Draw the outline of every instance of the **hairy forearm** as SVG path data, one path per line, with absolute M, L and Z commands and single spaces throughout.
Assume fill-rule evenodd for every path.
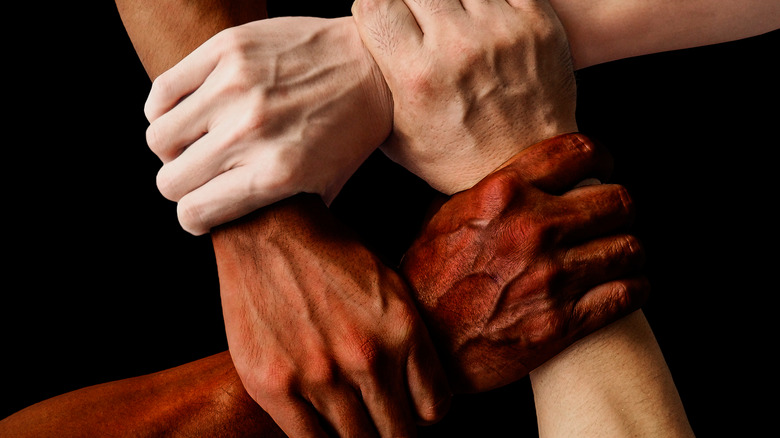
M 671 0 L 550 0 L 565 28 L 570 42 L 575 68 L 582 68 L 623 58 L 724 42 L 758 35 L 780 28 L 780 3 L 775 0 L 695 0 L 682 2 Z
M 19 437 L 116 436 L 210 436 L 232 437 L 255 436 L 273 437 L 284 436 L 274 423 L 245 392 L 228 353 L 224 352 L 165 371 L 85 388 L 43 401 L 0 421 L 0 435 Z
M 671 375 L 655 338 L 642 312 L 638 311 L 583 339 L 538 368 L 530 374 L 534 392 L 541 437 L 637 436 L 688 437 L 693 435 Z

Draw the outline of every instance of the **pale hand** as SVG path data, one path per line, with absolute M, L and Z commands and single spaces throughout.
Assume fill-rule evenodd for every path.
M 567 39 L 563 28 L 548 2 L 524 0 L 443 0 L 437 1 L 357 0 L 353 5 L 353 14 L 363 41 L 381 70 L 392 93 L 394 108 L 394 127 L 391 137 L 381 149 L 391 158 L 422 178 L 439 191 L 451 194 L 468 188 L 502 164 L 523 148 L 555 135 L 578 130 L 575 119 L 576 88 Z
M 147 143 L 163 163 L 157 179 L 158 188 L 165 197 L 178 203 L 178 217 L 183 228 L 195 235 L 207 233 L 212 228 L 279 200 L 301 192 L 319 194 L 328 205 L 354 172 L 389 134 L 392 122 L 392 108 L 388 91 L 380 72 L 359 38 L 351 18 L 329 19 L 302 17 L 282 17 L 253 22 L 222 31 L 154 81 L 145 109 L 150 125 L 147 131 Z

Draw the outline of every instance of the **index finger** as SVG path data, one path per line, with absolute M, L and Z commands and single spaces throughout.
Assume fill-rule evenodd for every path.
M 161 74 L 153 81 L 150 93 L 145 103 L 144 112 L 148 121 L 152 122 L 174 107 L 185 97 L 199 88 L 210 74 L 216 67 L 220 58 L 220 47 L 224 47 L 226 40 L 230 39 L 231 30 L 227 29 L 220 32 L 199 46 L 175 65 Z

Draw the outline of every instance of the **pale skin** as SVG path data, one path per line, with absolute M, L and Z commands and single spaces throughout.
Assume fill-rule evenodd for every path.
M 638 311 L 579 342 L 531 373 L 541 436 L 669 436 L 682 437 L 693 436 L 677 391 L 660 349 L 644 316 Z M 436 3 L 442 9 L 427 9 L 418 5 L 407 8 L 403 2 L 390 0 L 359 0 L 353 7 L 353 13 L 364 41 L 382 70 L 396 99 L 396 106 L 413 113 L 417 109 L 430 111 L 429 102 L 415 99 L 416 93 L 407 95 L 404 90 L 394 91 L 394 87 L 404 88 L 410 76 L 414 79 L 413 91 L 425 93 L 429 88 L 420 88 L 420 84 L 427 87 L 438 87 L 445 83 L 436 66 L 427 66 L 426 62 L 447 62 L 452 56 L 441 42 L 448 39 L 440 36 L 443 32 L 457 42 L 457 32 L 449 33 L 447 17 L 453 21 L 464 20 L 464 10 L 454 6 L 449 10 L 444 9 L 445 2 Z M 400 118 L 395 127 L 396 132 L 409 130 L 424 137 L 431 129 L 415 128 L 425 118 Z M 446 299 L 447 294 L 434 293 L 433 298 L 423 293 L 422 305 L 423 309 L 441 307 L 439 300 Z M 482 10 L 484 2 L 463 3 L 467 10 L 480 10 L 472 16 L 490 17 L 490 11 Z M 388 16 L 394 17 L 394 34 L 374 31 L 384 26 Z M 497 17 L 493 17 L 491 30 L 500 33 L 504 32 Z M 562 112 L 560 116 L 576 126 L 572 112 Z M 381 38 L 393 39 L 397 42 L 392 51 Z M 507 16 L 512 10 L 499 8 L 499 16 Z M 403 69 L 393 68 L 396 62 L 407 67 Z M 409 67 L 423 65 L 421 72 Z M 562 121 L 553 126 L 571 126 Z M 566 102 L 568 92 L 558 100 Z M 506 82 L 501 89 L 512 89 Z M 502 106 L 495 104 L 487 107 L 496 109 Z M 440 57 L 427 51 L 442 53 Z M 446 111 L 448 105 L 438 105 Z M 424 283 L 412 282 L 413 287 Z M 457 257 L 457 252 L 447 257 Z
M 0 421 L 0 434 L 23 437 L 124 435 L 129 436 L 283 436 L 283 432 L 247 393 L 227 352 L 164 371 L 81 389 L 38 403 Z M 557 137 L 533 146 L 517 156 L 501 170 L 486 177 L 475 188 L 456 195 L 437 212 L 415 246 L 407 254 L 416 261 L 405 263 L 404 276 L 413 284 L 425 283 L 430 274 L 425 267 L 450 263 L 426 249 L 431 239 L 446 238 L 434 224 L 446 223 L 463 226 L 473 222 L 474 213 L 500 225 L 526 223 L 519 232 L 506 235 L 481 227 L 465 241 L 481 247 L 500 241 L 512 245 L 516 238 L 541 231 L 562 237 L 603 231 L 605 223 L 624 224 L 630 211 L 623 202 L 610 202 L 611 197 L 622 192 L 620 186 L 600 185 L 565 190 L 575 181 L 609 175 L 609 159 L 604 149 L 596 146 L 580 135 Z M 641 279 L 622 277 L 640 267 L 642 258 L 620 246 L 629 236 L 608 236 L 613 250 L 628 256 L 596 263 L 572 263 L 551 275 L 571 278 L 564 289 L 546 291 L 544 287 L 518 288 L 511 284 L 493 311 L 517 322 L 510 330 L 533 334 L 514 348 L 524 353 L 514 354 L 520 367 L 542 360 L 587 332 L 638 307 L 648 292 Z M 267 207 L 267 211 L 236 226 L 255 226 L 257 221 L 282 232 L 304 235 L 313 249 L 327 250 L 341 246 L 365 252 L 329 214 L 328 210 L 316 195 L 298 196 Z M 474 391 L 508 383 L 528 371 L 518 368 L 510 372 L 486 373 L 482 368 L 484 363 L 506 355 L 507 342 L 476 355 L 468 353 L 485 345 L 480 338 L 461 329 L 456 320 L 449 326 L 440 326 L 436 333 L 442 344 L 467 345 L 450 354 L 443 350 L 446 361 L 453 365 L 446 371 L 454 385 Z M 518 265 L 520 283 L 532 282 L 541 285 L 550 280 L 537 268 L 552 260 L 547 257 L 537 260 L 532 258 Z M 429 322 L 452 320 L 451 306 L 425 306 Z M 590 256 L 589 244 L 573 241 L 566 252 L 571 260 Z M 473 271 L 456 261 L 455 282 L 480 275 L 481 267 Z M 598 283 L 609 278 L 615 279 L 580 296 L 578 284 Z M 477 321 L 485 316 L 484 310 L 473 312 L 466 296 L 461 309 Z M 528 317 L 514 309 L 541 306 L 548 309 Z M 498 250 L 496 261 L 516 258 L 516 250 Z M 401 368 L 386 357 L 372 363 L 375 367 Z M 423 300 L 434 300 L 438 288 L 422 287 Z M 569 220 L 548 221 L 535 213 L 540 209 L 546 211 L 545 217 L 567 215 Z M 565 329 L 552 331 L 544 328 L 560 320 L 569 321 Z M 235 260 L 223 260 L 221 269 L 242 268 Z M 543 306 L 552 301 L 574 301 L 576 306 Z M 277 387 L 286 383 L 278 373 L 269 376 Z M 481 253 L 463 249 L 461 260 Z M 318 281 L 318 276 L 306 275 L 298 281 Z M 293 257 L 281 262 L 281 266 L 295 266 Z M 350 257 L 343 252 L 333 255 L 349 262 Z M 507 202 L 517 197 L 527 199 L 521 203 Z M 603 221 L 587 221 L 595 213 Z M 370 431 L 355 431 L 356 436 L 366 436 Z M 350 435 L 349 431 L 337 431 L 338 436 Z M 543 275 L 525 276 L 529 270 Z M 286 281 L 279 270 L 271 272 Z M 481 294 L 471 293 L 478 303 Z M 308 253 L 292 251 L 295 256 Z M 297 343 L 306 337 L 296 336 Z M 324 262 L 308 258 L 307 262 Z M 447 302 L 452 296 L 437 301 Z
M 285 432 L 293 436 L 318 436 L 324 434 L 322 420 L 340 435 L 369 436 L 374 433 L 389 436 L 408 436 L 414 429 L 410 419 L 434 421 L 442 416 L 449 393 L 441 383 L 444 373 L 440 372 L 421 324 L 401 282 L 393 279 L 394 274 L 379 263 L 366 263 L 370 256 L 356 258 L 361 252 L 350 251 L 340 267 L 333 257 L 323 257 L 320 265 L 329 276 L 323 279 L 311 278 L 315 284 L 329 284 L 330 292 L 324 294 L 306 293 L 301 274 L 311 268 L 312 262 L 305 259 L 334 253 L 327 245 L 303 255 L 303 259 L 280 257 L 284 269 L 270 276 L 263 270 L 262 255 L 275 248 L 285 250 L 310 247 L 297 242 L 307 234 L 264 225 L 275 217 L 266 213 L 242 227 L 229 226 L 212 236 L 217 255 L 228 339 L 239 375 L 251 395 Z M 150 16 L 134 10 L 140 3 L 133 2 L 120 10 L 135 46 L 143 46 L 150 33 L 143 31 L 150 23 Z M 177 21 L 181 16 L 167 11 L 160 16 L 152 15 L 165 23 L 155 29 L 162 31 L 174 29 L 186 32 Z M 296 210 L 293 205 L 287 205 L 284 223 L 306 220 L 306 210 Z M 407 362 L 406 366 L 377 368 L 375 357 L 392 357 Z M 318 310 L 304 313 L 290 312 L 281 299 L 295 302 L 296 308 Z M 303 344 L 321 353 L 315 359 L 298 351 Z M 292 332 L 305 337 L 292 344 L 283 339 Z M 154 63 L 159 58 L 144 56 L 148 49 L 141 47 L 142 59 Z M 386 321 L 393 330 L 385 330 L 374 321 Z M 152 76 L 158 67 L 151 65 L 146 67 Z M 624 256 L 603 252 L 606 258 Z M 355 284 L 368 286 L 355 291 Z M 158 57 L 161 49 L 152 52 Z
M 363 160 L 389 135 L 393 120 L 392 102 L 385 82 L 357 37 L 357 31 L 350 17 L 329 20 L 298 17 L 285 17 L 229 29 L 216 35 L 185 60 L 156 79 L 145 110 L 151 123 L 148 133 L 150 147 L 164 163 L 157 180 L 162 194 L 178 203 L 178 217 L 184 229 L 196 235 L 284 197 L 301 192 L 318 193 L 328 204 Z M 627 57 L 744 38 L 779 28 L 780 7 L 775 1 L 697 1 L 681 3 L 663 0 L 648 2 L 555 0 L 551 2 L 566 32 L 575 69 Z M 444 193 L 450 194 L 465 189 L 513 154 L 514 148 L 470 155 L 449 153 L 441 156 L 416 152 L 421 149 L 395 143 L 383 144 L 383 151 Z M 519 143 L 530 144 L 544 137 L 532 129 L 525 132 Z M 458 182 L 445 179 L 451 171 L 470 175 Z M 349 108 L 362 108 L 356 115 Z M 242 114 L 239 120 L 229 114 Z
M 576 57 L 575 58 L 576 60 Z

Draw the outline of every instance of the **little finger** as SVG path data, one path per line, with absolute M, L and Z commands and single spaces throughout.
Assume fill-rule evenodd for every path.
M 609 236 L 593 240 L 586 243 L 563 251 L 561 255 L 561 261 L 570 291 L 577 291 L 617 279 L 636 275 L 643 266 L 645 261 L 645 254 L 641 244 L 635 236 L 624 234 L 623 235 Z
M 194 235 L 201 235 L 209 232 L 212 228 L 232 221 L 248 214 L 253 211 L 296 194 L 292 191 L 284 191 L 276 190 L 267 180 L 244 167 L 239 167 L 218 175 L 203 185 L 182 197 L 177 206 L 178 219 L 183 229 Z

